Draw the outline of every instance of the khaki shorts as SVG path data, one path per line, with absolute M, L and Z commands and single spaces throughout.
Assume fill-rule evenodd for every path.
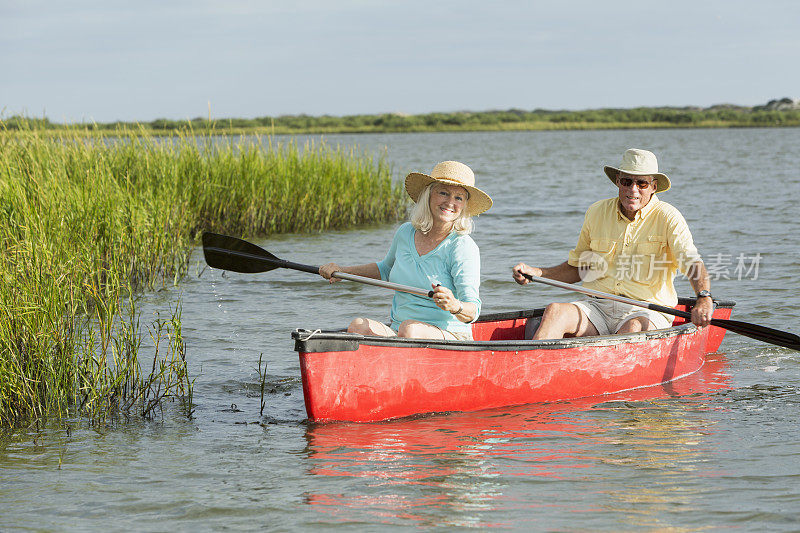
M 442 333 L 444 340 L 451 340 L 472 341 L 473 339 L 471 328 L 467 331 L 463 332 L 453 332 L 449 330 L 445 330 L 436 326 L 426 323 L 426 324 L 436 328 Z M 396 335 L 397 331 L 392 328 L 390 324 L 386 324 L 387 328 L 391 329 Z
M 608 335 L 617 332 L 626 321 L 639 317 L 645 317 L 658 329 L 671 327 L 673 319 L 667 315 L 647 309 L 606 299 L 591 298 L 584 300 L 570 302 L 581 310 L 595 327 L 600 335 Z
M 454 332 L 449 330 L 445 330 L 436 326 L 428 324 L 439 329 L 442 333 L 444 340 L 453 340 L 472 341 L 473 339 L 471 330 L 464 332 Z
M 442 330 L 444 334 L 445 340 L 455 340 L 472 341 L 473 339 L 471 331 L 467 332 L 454 332 L 447 330 Z

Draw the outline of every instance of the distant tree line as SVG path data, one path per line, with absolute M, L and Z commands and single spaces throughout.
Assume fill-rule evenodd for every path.
M 0 129 L 12 130 L 27 129 L 54 129 L 76 127 L 93 131 L 111 131 L 121 128 L 141 128 L 157 131 L 195 130 L 199 133 L 209 130 L 255 130 L 279 133 L 326 132 L 393 132 L 516 129 L 609 128 L 631 126 L 717 127 L 800 126 L 800 108 L 776 108 L 770 105 L 751 107 L 719 105 L 707 108 L 691 107 L 664 107 L 612 108 L 574 111 L 537 109 L 530 111 L 515 109 L 500 111 L 433 113 L 411 115 L 396 113 L 338 116 L 285 115 L 272 117 L 212 119 L 198 117 L 190 120 L 157 119 L 150 122 L 126 122 L 63 124 L 53 123 L 49 119 L 14 116 L 0 120 Z

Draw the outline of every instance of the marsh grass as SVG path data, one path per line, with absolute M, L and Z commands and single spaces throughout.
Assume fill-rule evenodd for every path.
M 0 425 L 8 425 L 27 418 L 74 414 L 99 418 L 119 413 L 152 416 L 167 397 L 187 400 L 191 412 L 192 382 L 188 375 L 179 304 L 164 317 L 142 327 L 137 302 L 144 291 L 179 282 L 187 270 L 190 253 L 203 230 L 246 236 L 340 228 L 362 223 L 398 219 L 405 207 L 402 191 L 392 180 L 386 163 L 353 150 L 347 151 L 323 145 L 273 145 L 269 139 L 246 142 L 188 131 L 170 138 L 150 137 L 140 130 L 120 129 L 105 137 L 74 130 L 55 135 L 30 127 L 0 133 L 0 416 Z M 142 335 L 150 334 L 153 353 L 142 354 Z

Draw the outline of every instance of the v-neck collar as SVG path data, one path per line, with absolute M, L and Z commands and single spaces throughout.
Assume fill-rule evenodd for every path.
M 430 256 L 440 248 L 447 240 L 451 238 L 453 232 L 452 231 L 443 239 L 433 249 L 422 255 L 420 255 L 417 249 L 415 240 L 416 234 L 418 230 L 415 227 L 414 230 L 411 234 L 411 247 L 416 258 L 420 260 L 423 260 Z

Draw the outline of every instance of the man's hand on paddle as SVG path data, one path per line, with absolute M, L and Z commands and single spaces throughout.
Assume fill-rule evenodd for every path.
M 524 263 L 520 263 L 512 268 L 512 275 L 515 281 L 519 284 L 524 285 L 530 282 L 524 275 L 525 274 L 542 277 L 542 270 L 538 268 L 530 266 Z
M 697 301 L 691 312 L 691 322 L 697 326 L 705 326 L 709 325 L 711 319 L 714 311 L 714 307 L 712 299 L 707 297 L 697 298 Z

